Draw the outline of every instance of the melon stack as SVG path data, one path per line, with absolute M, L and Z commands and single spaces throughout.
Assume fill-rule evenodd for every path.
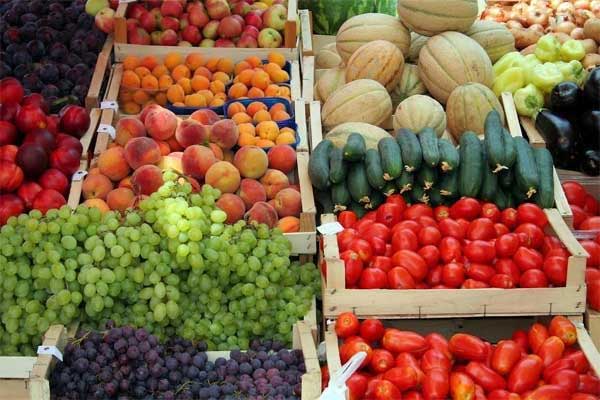
M 484 117 L 494 108 L 503 116 L 502 106 L 490 88 L 493 82 L 492 63 L 508 52 L 514 51 L 514 39 L 505 26 L 491 21 L 476 21 L 478 10 L 477 0 L 397 0 L 398 17 L 373 13 L 359 15 L 349 19 L 339 29 L 335 41 L 316 55 L 316 68 L 321 70 L 315 86 L 316 97 L 323 103 L 322 122 L 325 129 L 330 130 L 342 123 L 366 123 L 389 129 L 409 128 L 417 132 L 426 127 L 432 127 L 440 137 L 447 131 L 456 139 L 467 130 L 483 135 Z

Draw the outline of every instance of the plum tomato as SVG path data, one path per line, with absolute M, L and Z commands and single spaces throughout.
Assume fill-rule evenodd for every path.
M 527 247 L 537 249 L 542 247 L 543 241 L 545 235 L 542 229 L 538 226 L 534 224 L 530 223 L 525 223 L 518 225 L 514 232 L 518 234 L 525 234 L 525 243 L 521 243 Z
M 361 289 L 379 289 L 386 288 L 388 284 L 387 279 L 386 273 L 378 268 L 366 268 L 361 275 L 357 286 Z
M 423 355 L 420 361 L 420 368 L 425 374 L 434 369 L 441 369 L 450 372 L 452 365 L 452 361 L 441 351 L 437 349 L 428 349 Z
M 344 342 L 340 348 L 340 358 L 342 363 L 345 363 L 355 354 L 362 351 L 368 354 L 361 364 L 361 367 L 365 367 L 370 363 L 372 356 L 372 349 L 369 344 L 362 340 L 356 340 L 349 342 Z
M 358 220 L 358 218 L 356 214 L 352 211 L 343 211 L 339 213 L 337 218 L 339 223 L 345 228 L 351 228 Z
M 399 194 L 395 194 L 388 196 L 385 203 L 390 204 L 397 204 L 401 206 L 403 211 L 405 209 L 407 205 L 405 200 L 403 196 Z
M 416 282 L 420 282 L 426 277 L 428 269 L 425 260 L 417 253 L 413 251 L 409 250 L 398 250 L 392 257 L 392 265 L 397 266 L 404 267 L 410 274 L 414 278 Z
M 442 205 L 434 208 L 433 213 L 434 211 L 434 218 L 439 222 L 450 217 L 450 209 L 448 206 Z
M 414 354 L 421 354 L 427 349 L 428 345 L 424 337 L 415 332 L 407 331 L 403 331 L 393 328 L 389 328 L 385 332 L 381 342 L 382 347 L 393 353 L 401 353 L 406 352 Z
M 358 319 L 354 313 L 350 312 L 342 312 L 338 317 L 335 324 L 335 331 L 337 336 L 342 339 L 357 335 L 359 332 L 360 324 Z
M 506 386 L 506 382 L 503 377 L 491 368 L 485 365 L 483 362 L 472 361 L 467 364 L 465 371 L 468 375 L 487 392 L 504 389 Z
M 362 273 L 363 269 L 363 262 L 360 258 L 358 254 L 351 250 L 346 250 L 340 254 L 340 259 L 344 260 L 345 274 L 345 278 L 346 286 L 349 287 L 356 285 Z
M 366 226 L 362 232 L 360 232 L 361 236 L 367 238 L 372 236 L 380 238 L 386 242 L 390 240 L 392 232 L 390 228 L 383 224 L 378 222 L 374 222 Z
M 398 266 L 391 269 L 387 274 L 388 284 L 390 289 L 415 289 L 416 286 L 415 281 L 411 274 L 403 267 L 398 267 Z
M 516 252 L 520 245 L 520 241 L 518 235 L 513 233 L 507 233 L 497 238 L 495 243 L 496 255 L 501 258 L 509 258 L 513 256 Z
M 581 207 L 584 207 L 585 205 L 586 198 L 588 194 L 586 190 L 580 183 L 572 181 L 567 181 L 561 184 L 566 197 L 569 204 L 574 205 Z
M 496 235 L 496 237 L 499 237 L 505 234 L 511 233 L 507 226 L 501 223 L 496 223 L 494 224 L 494 228 Z
M 438 247 L 433 245 L 427 245 L 422 247 L 418 250 L 418 254 L 424 259 L 426 263 L 429 268 L 435 267 L 438 263 L 440 258 L 440 251 Z
M 466 244 L 464 248 L 464 252 L 465 256 L 472 262 L 486 264 L 488 264 L 492 262 L 496 256 L 496 252 L 494 244 L 490 242 L 481 240 L 475 240 Z
M 484 264 L 473 263 L 466 265 L 466 275 L 470 278 L 482 282 L 489 283 L 490 279 L 496 274 L 496 270 L 492 266 Z
M 379 341 L 383 337 L 384 331 L 384 327 L 381 321 L 377 319 L 364 319 L 360 325 L 360 336 L 368 342 L 374 342 Z
M 377 210 L 376 217 L 376 221 L 383 224 L 388 227 L 391 227 L 402 220 L 402 216 L 404 209 L 401 205 L 394 203 L 383 203 Z
M 370 364 L 370 368 L 373 372 L 378 373 L 383 373 L 390 369 L 394 367 L 395 363 L 394 357 L 392 353 L 387 350 L 383 349 L 373 349 L 372 356 Z
M 568 265 L 568 260 L 563 257 L 554 256 L 545 259 L 543 265 L 543 270 L 547 277 L 550 283 L 554 286 L 565 286 L 566 284 Z
M 453 288 L 457 288 L 461 286 L 465 279 L 465 269 L 463 264 L 454 262 L 446 264 L 442 267 L 442 282 L 445 286 Z
M 490 240 L 496 237 L 496 233 L 493 221 L 487 218 L 477 218 L 471 222 L 467 231 L 467 239 L 472 240 Z
M 437 245 L 440 241 L 442 237 L 440 232 L 437 227 L 430 226 L 426 226 L 421 229 L 418 235 L 418 239 L 420 246 Z
M 411 367 L 393 367 L 384 373 L 383 378 L 393 383 L 399 390 L 404 391 L 417 387 L 419 383 L 419 376 L 417 370 Z
M 471 377 L 467 374 L 462 372 L 453 372 L 450 376 L 450 391 L 452 399 L 475 399 L 475 383 Z
M 542 344 L 538 349 L 536 353 L 542 360 L 545 368 L 546 367 L 559 360 L 562 356 L 565 348 L 565 344 L 559 337 L 555 336 L 549 336 Z
M 368 385 L 369 378 L 365 375 L 358 372 L 355 372 L 346 382 L 346 386 L 348 387 L 348 391 L 351 399 L 356 399 L 363 398 L 366 392 Z
M 529 346 L 533 351 L 536 354 L 539 348 L 550 335 L 546 326 L 542 324 L 538 323 L 534 323 L 530 328 L 527 333 L 528 337 L 528 342 Z
M 505 208 L 501 213 L 501 217 L 500 222 L 507 226 L 510 230 L 514 229 L 517 225 L 517 210 L 513 208 Z
M 462 248 L 461 244 L 457 238 L 451 237 L 444 237 L 440 242 L 439 246 L 440 256 L 441 260 L 445 263 L 447 263 L 455 261 L 459 261 L 462 257 Z
M 597 279 L 588 283 L 587 284 L 587 303 L 591 308 L 595 310 L 600 311 L 600 279 Z
M 548 281 L 546 276 L 542 270 L 536 269 L 531 269 L 526 271 L 522 274 L 519 283 L 520 288 L 539 288 L 548 287 Z
M 523 203 L 518 206 L 517 211 L 517 219 L 520 224 L 527 223 L 532 223 L 538 226 L 543 229 L 547 225 L 548 221 L 547 217 L 544 211 L 537 205 L 533 203 Z
M 543 266 L 544 260 L 543 255 L 536 250 L 521 246 L 517 250 L 513 256 L 513 260 L 520 270 L 522 272 L 533 269 L 541 270 Z
M 369 382 L 365 397 L 366 398 L 374 400 L 388 400 L 401 399 L 402 397 L 401 391 L 392 383 L 386 380 L 377 378 L 378 379 L 373 379 Z
M 589 194 L 586 197 L 585 206 L 584 204 L 583 210 L 587 213 L 591 215 L 598 215 L 598 214 L 600 207 L 600 202 L 594 198 L 595 197 Z
M 550 336 L 555 336 L 561 339 L 566 346 L 570 346 L 574 344 L 577 340 L 577 333 L 575 325 L 568 319 L 563 316 L 555 316 L 551 321 L 548 328 Z
M 362 261 L 368 263 L 373 256 L 373 250 L 369 242 L 366 240 L 358 238 L 354 238 L 349 244 L 348 249 L 352 250 L 358 254 Z
M 521 359 L 522 349 L 518 343 L 512 340 L 501 340 L 496 346 L 493 352 L 490 366 L 498 373 L 503 376 L 507 376 L 517 362 Z
M 495 275 L 491 277 L 489 283 L 491 287 L 505 289 L 510 289 L 515 287 L 515 282 L 513 278 L 509 275 L 505 274 L 495 274 Z
M 579 242 L 584 249 L 585 249 L 589 256 L 586 261 L 586 267 L 596 268 L 600 268 L 600 245 L 594 241 L 590 240 L 583 240 Z
M 358 237 L 359 234 L 357 230 L 350 228 L 346 228 L 348 229 L 345 229 L 341 232 L 337 234 L 337 238 L 338 246 L 340 252 L 347 250 L 350 243 L 353 239 Z
M 454 203 L 450 208 L 450 217 L 454 219 L 462 218 L 471 221 L 475 219 L 481 215 L 482 208 L 480 204 L 476 199 L 467 197 L 463 197 Z
M 570 205 L 571 211 L 573 215 L 573 227 L 578 230 L 582 228 L 581 227 L 582 222 L 586 220 L 589 216 L 589 215 L 585 210 L 578 206 L 574 205 Z
M 391 257 L 387 256 L 374 256 L 369 265 L 369 267 L 376 268 L 378 268 L 382 270 L 387 273 L 393 266 Z
M 449 341 L 449 350 L 457 359 L 471 361 L 483 361 L 487 359 L 488 355 L 488 348 L 483 340 L 475 336 L 464 333 L 457 333 L 452 336 Z
M 491 220 L 495 223 L 500 221 L 501 217 L 501 213 L 499 209 L 496 204 L 492 203 L 485 203 L 482 205 L 482 209 L 481 216 L 485 218 L 489 218 Z
M 529 390 L 534 389 L 538 383 L 544 366 L 542 360 L 538 355 L 531 354 L 522 358 L 511 371 L 508 377 L 507 387 L 509 391 L 514 392 L 518 394 L 522 394 Z
M 433 210 L 430 206 L 421 203 L 417 203 L 410 206 L 404 210 L 403 217 L 405 219 L 411 220 L 415 220 L 421 216 L 425 216 L 434 217 Z
M 441 233 L 443 237 L 453 237 L 460 240 L 464 238 L 466 234 L 461 225 L 455 220 L 450 218 L 446 218 L 439 222 L 438 226 Z
M 393 251 L 406 250 L 417 251 L 419 247 L 418 237 L 412 230 L 408 229 L 402 229 L 402 230 L 395 232 L 392 237 L 392 243 L 391 241 Z
M 374 256 L 381 256 L 385 255 L 386 249 L 386 241 L 383 239 L 379 237 L 375 236 L 367 236 L 367 240 L 371 246 Z
M 465 280 L 461 286 L 462 289 L 477 289 L 488 288 L 491 286 L 486 283 L 482 281 L 476 280 L 470 278 Z
M 440 369 L 434 369 L 426 373 L 422 386 L 422 392 L 425 399 L 446 399 L 450 391 L 450 387 L 449 376 L 448 372 Z

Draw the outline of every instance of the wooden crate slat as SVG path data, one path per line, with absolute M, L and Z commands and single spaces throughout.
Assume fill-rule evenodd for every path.
M 591 338 L 596 347 L 600 349 L 600 312 L 593 310 L 588 308 L 585 315 L 587 328 L 589 332 Z
M 288 0 L 287 15 L 287 19 L 285 23 L 284 32 L 284 48 L 297 48 L 298 43 L 298 28 L 297 24 L 298 14 L 298 4 L 297 0 Z
M 91 144 L 96 133 L 99 122 L 101 115 L 101 110 L 97 108 L 93 108 L 90 112 L 90 124 L 88 129 L 84 135 L 80 138 L 80 142 L 82 145 L 82 160 L 89 160 L 89 153 Z
M 0 358 L 0 379 L 28 379 L 31 371 L 36 361 L 36 357 L 16 357 L 4 356 Z M 0 382 L 0 392 L 1 394 L 2 385 Z
M 296 148 L 297 152 L 307 152 L 309 148 L 308 132 L 306 114 L 306 103 L 301 99 L 297 99 L 293 103 L 297 128 L 297 133 L 300 139 L 300 141 Z
M 547 147 L 544 139 L 535 126 L 535 122 L 531 118 L 523 117 L 521 116 L 519 119 L 522 126 L 532 147 L 538 148 Z
M 312 37 L 312 27 L 310 11 L 308 10 L 299 10 L 299 14 L 301 33 L 301 38 L 302 52 L 303 56 L 309 56 L 314 55 Z
M 89 87 L 85 102 L 86 109 L 89 111 L 93 108 L 99 107 L 102 87 L 107 71 L 111 65 L 111 56 L 114 43 L 113 36 L 109 35 L 102 49 L 98 56 L 95 67 Z
M 291 101 L 297 100 L 302 98 L 302 91 L 301 87 L 302 83 L 300 71 L 300 66 L 299 61 L 295 60 L 291 62 L 291 79 L 290 83 L 291 91 Z
M 310 120 L 310 147 L 313 151 L 317 145 L 322 141 L 324 137 L 322 128 L 321 117 L 321 103 L 318 101 L 311 101 L 309 106 L 310 114 L 309 118 Z
M 303 74 L 302 89 L 302 96 L 303 100 L 307 102 L 311 102 L 314 100 L 315 70 L 315 56 L 304 56 L 302 60 L 302 70 Z

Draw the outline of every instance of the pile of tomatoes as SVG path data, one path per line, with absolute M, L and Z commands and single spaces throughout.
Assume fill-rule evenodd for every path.
M 390 400 L 441 400 L 450 398 L 456 400 L 597 400 L 600 393 L 600 381 L 591 370 L 585 354 L 577 348 L 577 330 L 570 320 L 561 316 L 554 317 L 548 326 L 538 323 L 533 324 L 528 331 L 516 330 L 510 340 L 502 340 L 494 345 L 468 333 L 457 333 L 448 340 L 438 333 L 433 333 L 423 336 L 415 332 L 383 327 L 381 320 L 367 319 L 360 322 L 354 314 L 347 312 L 340 315 L 336 321 L 335 330 L 338 337 L 343 340 L 339 350 L 342 364 L 360 351 L 367 353 L 360 370 L 351 377 L 347 383 L 351 399 Z
M 434 208 L 424 204 L 407 205 L 401 195 L 392 195 L 375 211 L 370 212 L 360 219 L 351 210 L 339 213 L 338 220 L 345 229 L 336 236 L 341 257 L 345 264 L 345 276 L 346 288 L 374 289 L 388 289 L 511 288 L 537 288 L 555 286 L 565 286 L 569 253 L 557 237 L 546 235 L 543 229 L 549 224 L 545 212 L 535 204 L 524 203 L 516 209 L 510 208 L 500 211 L 495 204 L 481 202 L 472 198 L 462 198 L 449 207 L 441 206 Z M 322 271 L 326 277 L 326 263 L 321 263 Z

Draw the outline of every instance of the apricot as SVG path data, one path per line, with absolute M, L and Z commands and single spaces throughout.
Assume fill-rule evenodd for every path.
M 228 119 L 224 119 L 219 121 L 218 121 L 212 125 L 211 133 L 210 138 L 211 142 L 215 143 L 224 149 L 231 149 L 237 143 L 239 136 L 239 131 L 237 126 L 232 120 Z
M 292 117 L 285 111 L 276 111 L 271 114 L 272 116 L 272 120 L 277 121 L 283 121 L 288 120 Z
M 259 111 L 263 110 L 267 110 L 267 106 L 263 102 L 257 101 L 253 101 L 248 105 L 247 109 L 247 113 L 252 117 Z
M 131 178 L 132 186 L 134 192 L 139 195 L 140 194 L 149 195 L 155 192 L 163 183 L 162 171 L 155 165 L 144 165 L 135 170 Z
M 145 105 L 150 99 L 150 94 L 146 91 L 142 89 L 137 89 L 139 90 L 134 91 L 132 97 L 132 101 L 138 105 L 141 106 Z
M 246 112 L 246 109 L 242 103 L 237 101 L 228 105 L 227 110 L 227 116 L 230 118 L 234 115 L 241 112 Z
M 279 128 L 276 122 L 272 121 L 264 121 L 257 124 L 256 129 L 257 135 L 262 139 L 270 140 L 271 141 L 275 141 L 279 133 Z
M 185 64 L 191 71 L 195 71 L 198 68 L 204 65 L 204 60 L 201 54 L 197 53 L 192 53 L 187 55 L 185 60 Z
M 148 75 L 151 75 L 151 69 L 148 68 L 144 66 L 139 66 L 135 68 L 134 71 L 140 78 L 142 78 Z
M 189 107 L 206 107 L 207 105 L 206 99 L 205 97 L 198 93 L 193 93 L 195 94 L 186 95 L 184 99 L 184 104 Z
M 156 56 L 151 55 L 143 57 L 140 61 L 140 65 L 145 67 L 151 70 L 157 66 L 159 64 L 157 59 Z
M 159 145 L 153 139 L 146 137 L 140 137 L 138 138 L 134 138 L 127 142 L 124 151 L 125 158 L 130 167 L 135 170 L 144 165 L 153 164 L 157 164 L 160 160 L 162 156 Z
M 253 136 L 256 134 L 254 125 L 252 123 L 249 122 L 245 123 L 238 124 L 238 128 L 240 132 L 240 135 L 245 134 Z
M 98 167 L 101 173 L 113 181 L 119 181 L 128 175 L 130 171 L 130 167 L 125 158 L 125 152 L 123 148 L 119 146 L 116 146 L 108 149 L 102 153 L 100 155 L 98 159 Z
M 277 97 L 279 93 L 280 88 L 278 85 L 274 84 L 271 84 L 264 90 L 265 96 L 270 97 Z
M 243 84 L 249 88 L 252 84 L 252 79 L 254 75 L 254 71 L 250 69 L 247 69 L 242 71 L 238 74 L 234 80 L 234 82 L 238 82 Z
M 119 120 L 116 126 L 116 133 L 115 142 L 124 147 L 126 143 L 133 138 L 146 136 L 146 130 L 143 123 L 137 118 L 131 117 L 126 117 Z
M 198 145 L 193 145 L 186 148 L 183 153 L 182 160 L 183 171 L 185 174 L 202 181 L 204 180 L 207 170 L 218 161 L 209 147 Z
M 258 88 L 254 87 L 253 87 L 249 89 L 248 93 L 248 97 L 251 98 L 261 98 L 265 97 L 265 95 L 264 91 Z
M 246 96 L 248 92 L 247 88 L 244 84 L 240 83 L 234 83 L 229 89 L 228 93 L 229 97 L 234 98 L 241 98 Z
M 145 89 L 154 90 L 158 89 L 159 88 L 159 84 L 158 80 L 155 76 L 150 74 L 143 77 L 141 81 L 141 88 Z
M 265 71 L 259 70 L 255 71 L 251 81 L 252 86 L 259 89 L 264 90 L 269 86 L 270 80 L 269 76 Z
M 123 103 L 121 107 L 124 114 L 128 114 L 131 115 L 139 113 L 141 110 L 141 105 L 133 101 L 130 101 Z
M 300 230 L 300 219 L 294 216 L 287 216 L 282 218 L 278 221 L 277 228 L 278 228 L 284 233 L 290 233 L 299 232 Z
M 226 161 L 218 161 L 209 168 L 205 176 L 205 183 L 210 185 L 215 188 L 219 189 L 223 193 L 235 193 L 239 187 L 241 179 L 240 174 L 236 167 L 232 164 Z
M 288 187 L 289 187 L 289 180 L 287 176 L 282 172 L 278 170 L 274 169 L 267 169 L 264 175 L 260 180 L 261 183 L 265 188 L 266 193 L 269 200 L 274 199 L 278 192 Z
M 268 153 L 269 168 L 271 168 L 279 170 L 286 174 L 287 174 L 293 171 L 296 165 L 296 152 L 291 146 L 287 145 L 276 145 L 269 150 Z
M 160 140 L 166 140 L 175 134 L 177 126 L 177 118 L 175 114 L 169 110 L 159 107 L 148 114 L 145 119 L 145 126 L 149 135 L 154 138 Z
M 258 110 L 253 116 L 253 121 L 258 124 L 259 123 L 267 121 L 271 121 L 271 117 L 270 113 L 266 110 Z
M 216 123 L 220 119 L 218 115 L 213 111 L 209 109 L 199 109 L 190 115 L 190 118 L 195 120 L 205 125 L 212 125 Z
M 123 212 L 128 208 L 129 208 L 135 196 L 134 192 L 130 188 L 120 187 L 115 189 L 114 189 L 108 193 L 106 200 L 108 207 L 112 210 Z
M 160 78 L 164 76 L 168 76 L 169 71 L 167 67 L 163 65 L 158 65 L 152 69 L 152 75 L 159 79 L 159 84 L 160 82 Z
M 185 94 L 188 95 L 192 93 L 191 80 L 188 78 L 179 78 L 181 79 L 177 80 L 177 85 L 181 86 Z
M 168 75 L 162 75 L 158 80 L 158 85 L 160 90 L 168 90 L 173 84 L 174 83 L 172 78 Z
M 210 81 L 205 77 L 201 75 L 194 75 L 191 80 L 191 86 L 193 90 L 197 92 L 201 90 L 206 90 L 208 89 L 210 85 Z
M 167 68 L 172 71 L 175 67 L 183 63 L 183 59 L 181 54 L 177 52 L 172 52 L 170 53 L 169 53 L 165 56 L 164 63 Z
M 257 146 L 264 149 L 268 149 L 275 146 L 275 144 L 273 141 L 266 139 L 261 139 L 259 138 L 256 142 L 256 146 Z
M 167 99 L 172 103 L 174 103 L 183 102 L 185 97 L 185 92 L 182 86 L 177 84 L 168 87 L 167 92 Z
M 188 67 L 184 65 L 178 65 L 171 71 L 171 75 L 175 81 L 179 81 L 182 78 L 189 78 L 191 77 L 191 73 Z
M 129 55 L 124 58 L 123 63 L 123 69 L 127 71 L 128 70 L 133 70 L 140 65 L 140 61 L 138 57 L 131 55 Z
M 250 123 L 252 122 L 252 118 L 245 112 L 239 112 L 235 114 L 230 118 L 234 121 L 234 123 L 238 126 L 242 124 Z
M 234 68 L 234 73 L 236 76 L 240 74 L 242 71 L 247 70 L 252 68 L 250 64 L 246 61 L 241 61 L 236 64 Z
M 228 58 L 220 58 L 217 64 L 217 70 L 223 72 L 227 74 L 231 74 L 234 70 L 234 64 L 232 59 Z
M 123 72 L 122 81 L 122 85 L 127 88 L 139 88 L 141 84 L 141 80 L 139 76 L 133 71 L 128 70 Z
M 237 151 L 234 158 L 233 163 L 238 169 L 243 177 L 257 179 L 264 175 L 268 167 L 268 158 L 265 152 L 257 146 L 244 146 Z
M 279 67 L 283 68 L 285 65 L 286 61 L 284 55 L 278 52 L 272 52 L 270 53 L 269 53 L 267 58 L 269 62 L 270 63 L 274 63 L 278 65 Z
M 286 188 L 281 190 L 276 194 L 275 199 L 275 208 L 279 216 L 279 217 L 294 216 L 298 216 L 302 209 L 301 196 L 299 192 L 294 189 L 290 188 Z
M 257 141 L 257 138 L 253 135 L 246 132 L 241 132 L 239 137 L 238 140 L 238 146 L 242 147 L 255 145 Z
M 235 194 L 229 193 L 223 193 L 217 201 L 216 205 L 227 214 L 226 224 L 232 224 L 242 219 L 246 210 L 245 205 L 241 198 Z
M 195 70 L 194 75 L 194 76 L 198 76 L 197 75 L 206 77 L 209 81 L 209 83 L 212 78 L 212 72 L 209 71 L 206 67 L 202 66 Z
M 210 134 L 209 127 L 200 123 L 193 119 L 188 118 L 180 123 L 177 128 L 175 133 L 175 137 L 178 143 L 184 148 L 186 148 L 192 145 L 201 144 L 207 144 Z
M 245 219 L 250 223 L 259 224 L 265 224 L 271 228 L 275 227 L 278 221 L 278 216 L 276 211 L 273 206 L 265 202 L 256 202 L 252 207 L 245 215 Z
M 108 193 L 113 189 L 113 185 L 110 179 L 104 175 L 100 173 L 96 174 L 88 174 L 85 178 L 82 185 L 82 192 L 84 199 L 95 199 L 93 198 L 105 199 Z
M 241 180 L 240 186 L 238 192 L 238 194 L 248 209 L 252 207 L 256 203 L 262 201 L 262 202 L 266 201 L 266 192 L 264 187 L 257 180 L 251 179 L 246 178 Z
M 254 68 L 259 67 L 261 64 L 262 66 L 262 60 L 257 56 L 250 56 L 245 59 L 246 63 L 247 62 Z
M 85 206 L 91 208 L 98 208 L 103 214 L 111 210 L 104 200 L 96 198 L 92 199 L 89 199 L 82 203 Z
M 210 83 L 209 88 L 213 93 L 224 93 L 225 91 L 225 83 L 222 83 L 224 82 L 217 80 L 215 80 Z

